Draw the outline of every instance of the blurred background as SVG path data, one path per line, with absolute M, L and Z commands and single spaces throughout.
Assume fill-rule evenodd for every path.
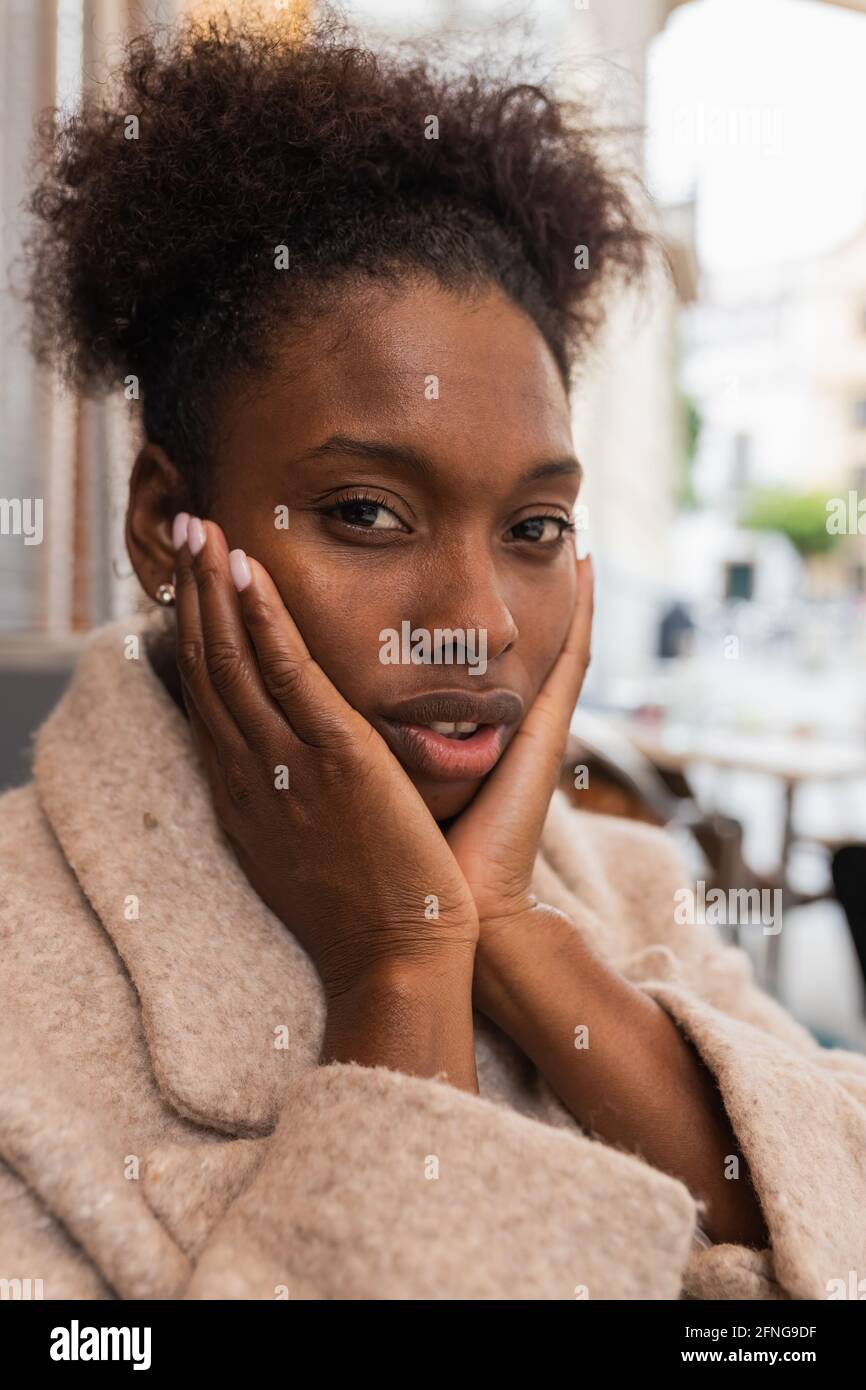
M 599 590 L 591 678 L 575 720 L 563 785 L 578 805 L 667 825 L 692 863 L 696 886 L 781 892 L 782 930 L 727 919 L 722 934 L 749 950 L 760 979 L 824 1044 L 866 1049 L 866 161 L 866 0 L 537 0 L 521 7 L 494 0 L 349 0 L 343 7 L 373 39 L 459 33 L 507 57 L 530 41 L 562 90 L 592 90 L 607 117 L 634 127 L 629 154 L 647 185 L 671 270 L 639 301 L 620 295 L 574 395 L 575 439 L 588 476 L 583 496 Z M 64 394 L 29 358 L 23 315 L 9 285 L 23 230 L 21 211 L 33 117 L 46 106 L 71 104 L 102 80 L 119 42 L 146 22 L 215 6 L 179 0 L 0 0 L 0 699 L 0 790 L 28 779 L 31 734 L 59 696 L 85 633 L 141 602 L 122 544 L 126 482 L 136 447 L 135 428 L 123 399 L 89 402 Z M 274 9 L 310 8 L 296 0 L 274 0 Z

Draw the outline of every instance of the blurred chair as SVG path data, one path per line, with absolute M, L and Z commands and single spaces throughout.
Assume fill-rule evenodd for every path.
M 702 864 L 707 887 L 724 890 L 775 887 L 748 866 L 743 855 L 743 829 L 739 821 L 728 816 L 704 811 L 697 802 L 684 774 L 660 769 L 625 737 L 602 718 L 578 709 L 573 718 L 561 786 L 576 808 L 638 820 L 665 828 L 693 850 L 691 857 Z M 575 788 L 575 768 L 588 768 L 587 786 Z M 739 928 L 734 924 L 726 928 L 728 938 L 739 945 Z
M 684 773 L 662 769 L 603 719 L 578 709 L 573 718 L 561 786 L 577 808 L 656 824 L 674 833 L 681 842 L 684 838 L 702 857 L 707 888 L 719 888 L 726 892 L 739 889 L 778 889 L 781 883 L 752 869 L 743 855 L 743 829 L 740 822 L 728 816 L 703 811 L 696 801 Z M 866 989 L 866 844 L 822 841 L 831 858 L 832 888 L 845 914 Z M 798 907 L 833 896 L 829 891 L 795 895 Z M 574 780 L 575 767 L 588 768 L 587 785 L 576 790 Z M 739 925 L 729 924 L 724 933 L 733 944 L 742 944 Z M 779 980 L 764 962 L 767 987 L 776 994 Z
M 859 962 L 864 984 L 866 988 L 866 844 L 847 844 L 836 849 L 832 856 L 831 871 L 836 896 L 845 913 Z

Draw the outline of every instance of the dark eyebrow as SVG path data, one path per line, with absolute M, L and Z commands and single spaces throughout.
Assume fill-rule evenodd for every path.
M 334 454 L 349 455 L 373 461 L 388 460 L 429 477 L 435 473 L 435 466 L 428 456 L 410 446 L 393 444 L 384 441 L 368 440 L 338 434 L 330 436 L 321 444 L 301 455 L 304 460 L 329 457 Z
M 414 471 L 428 478 L 435 475 L 436 467 L 432 459 L 426 454 L 409 445 L 392 444 L 385 441 L 370 440 L 335 434 L 302 455 L 303 460 L 329 457 L 333 455 L 348 455 L 373 461 L 387 460 Z M 582 476 L 583 471 L 579 461 L 574 457 L 570 455 L 546 461 L 534 466 L 519 479 L 519 483 L 531 482 L 555 476 Z
M 555 459 L 544 462 L 532 468 L 519 479 L 521 483 L 536 481 L 549 477 L 558 476 L 576 476 L 581 480 L 583 476 L 583 468 L 576 458 L 570 455 L 559 459 Z

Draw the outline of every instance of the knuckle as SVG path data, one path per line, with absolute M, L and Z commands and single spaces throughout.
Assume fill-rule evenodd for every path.
M 332 762 L 333 767 L 332 782 L 344 782 L 349 775 L 355 782 L 370 771 L 371 761 L 368 756 L 369 746 L 376 733 L 370 725 L 360 728 L 351 720 L 348 724 L 337 711 L 319 710 L 317 717 L 317 734 L 315 742 L 325 756 L 324 762 Z
M 196 577 L 199 588 L 203 591 L 221 590 L 223 582 L 220 572 L 212 562 L 203 559 L 199 556 L 196 571 Z
M 176 571 L 175 578 L 175 582 L 176 594 L 190 587 L 195 587 L 196 581 L 191 565 L 187 564 L 180 564 Z
M 258 629 L 266 630 L 270 627 L 272 620 L 271 609 L 267 600 L 257 591 L 251 594 L 247 591 L 244 598 L 244 618 L 249 626 Z
M 268 654 L 260 663 L 263 678 L 268 688 L 279 703 L 299 697 L 304 686 L 305 678 L 305 660 L 295 658 L 284 652 Z
M 176 657 L 178 667 L 183 679 L 188 682 L 194 682 L 200 675 L 204 667 L 204 652 L 202 642 L 197 638 L 183 638 L 178 641 Z
M 223 778 L 226 791 L 233 806 L 242 809 L 249 804 L 254 790 L 247 770 L 238 763 L 233 761 L 227 764 L 223 770 Z
M 213 683 L 218 690 L 223 690 L 235 684 L 241 675 L 244 660 L 241 646 L 228 638 L 208 643 L 206 655 L 207 669 Z

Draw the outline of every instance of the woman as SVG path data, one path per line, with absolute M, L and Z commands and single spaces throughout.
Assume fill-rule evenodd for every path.
M 111 93 L 44 138 L 32 254 L 37 349 L 83 390 L 122 382 L 141 405 L 144 440 L 130 483 L 126 545 L 151 608 L 95 633 L 61 702 L 37 736 L 34 784 L 4 797 L 3 1190 L 7 1200 L 0 1274 L 43 1278 L 46 1298 L 821 1298 L 863 1260 L 866 1243 L 866 1059 L 825 1051 L 754 984 L 746 955 L 674 915 L 684 872 L 662 831 L 574 811 L 553 792 L 590 651 L 591 562 L 575 557 L 572 517 L 581 473 L 571 445 L 568 379 L 599 321 L 606 286 L 641 269 L 646 247 L 622 184 L 604 168 L 583 113 L 543 91 L 374 56 L 328 21 L 298 37 L 224 23 L 136 41 Z

